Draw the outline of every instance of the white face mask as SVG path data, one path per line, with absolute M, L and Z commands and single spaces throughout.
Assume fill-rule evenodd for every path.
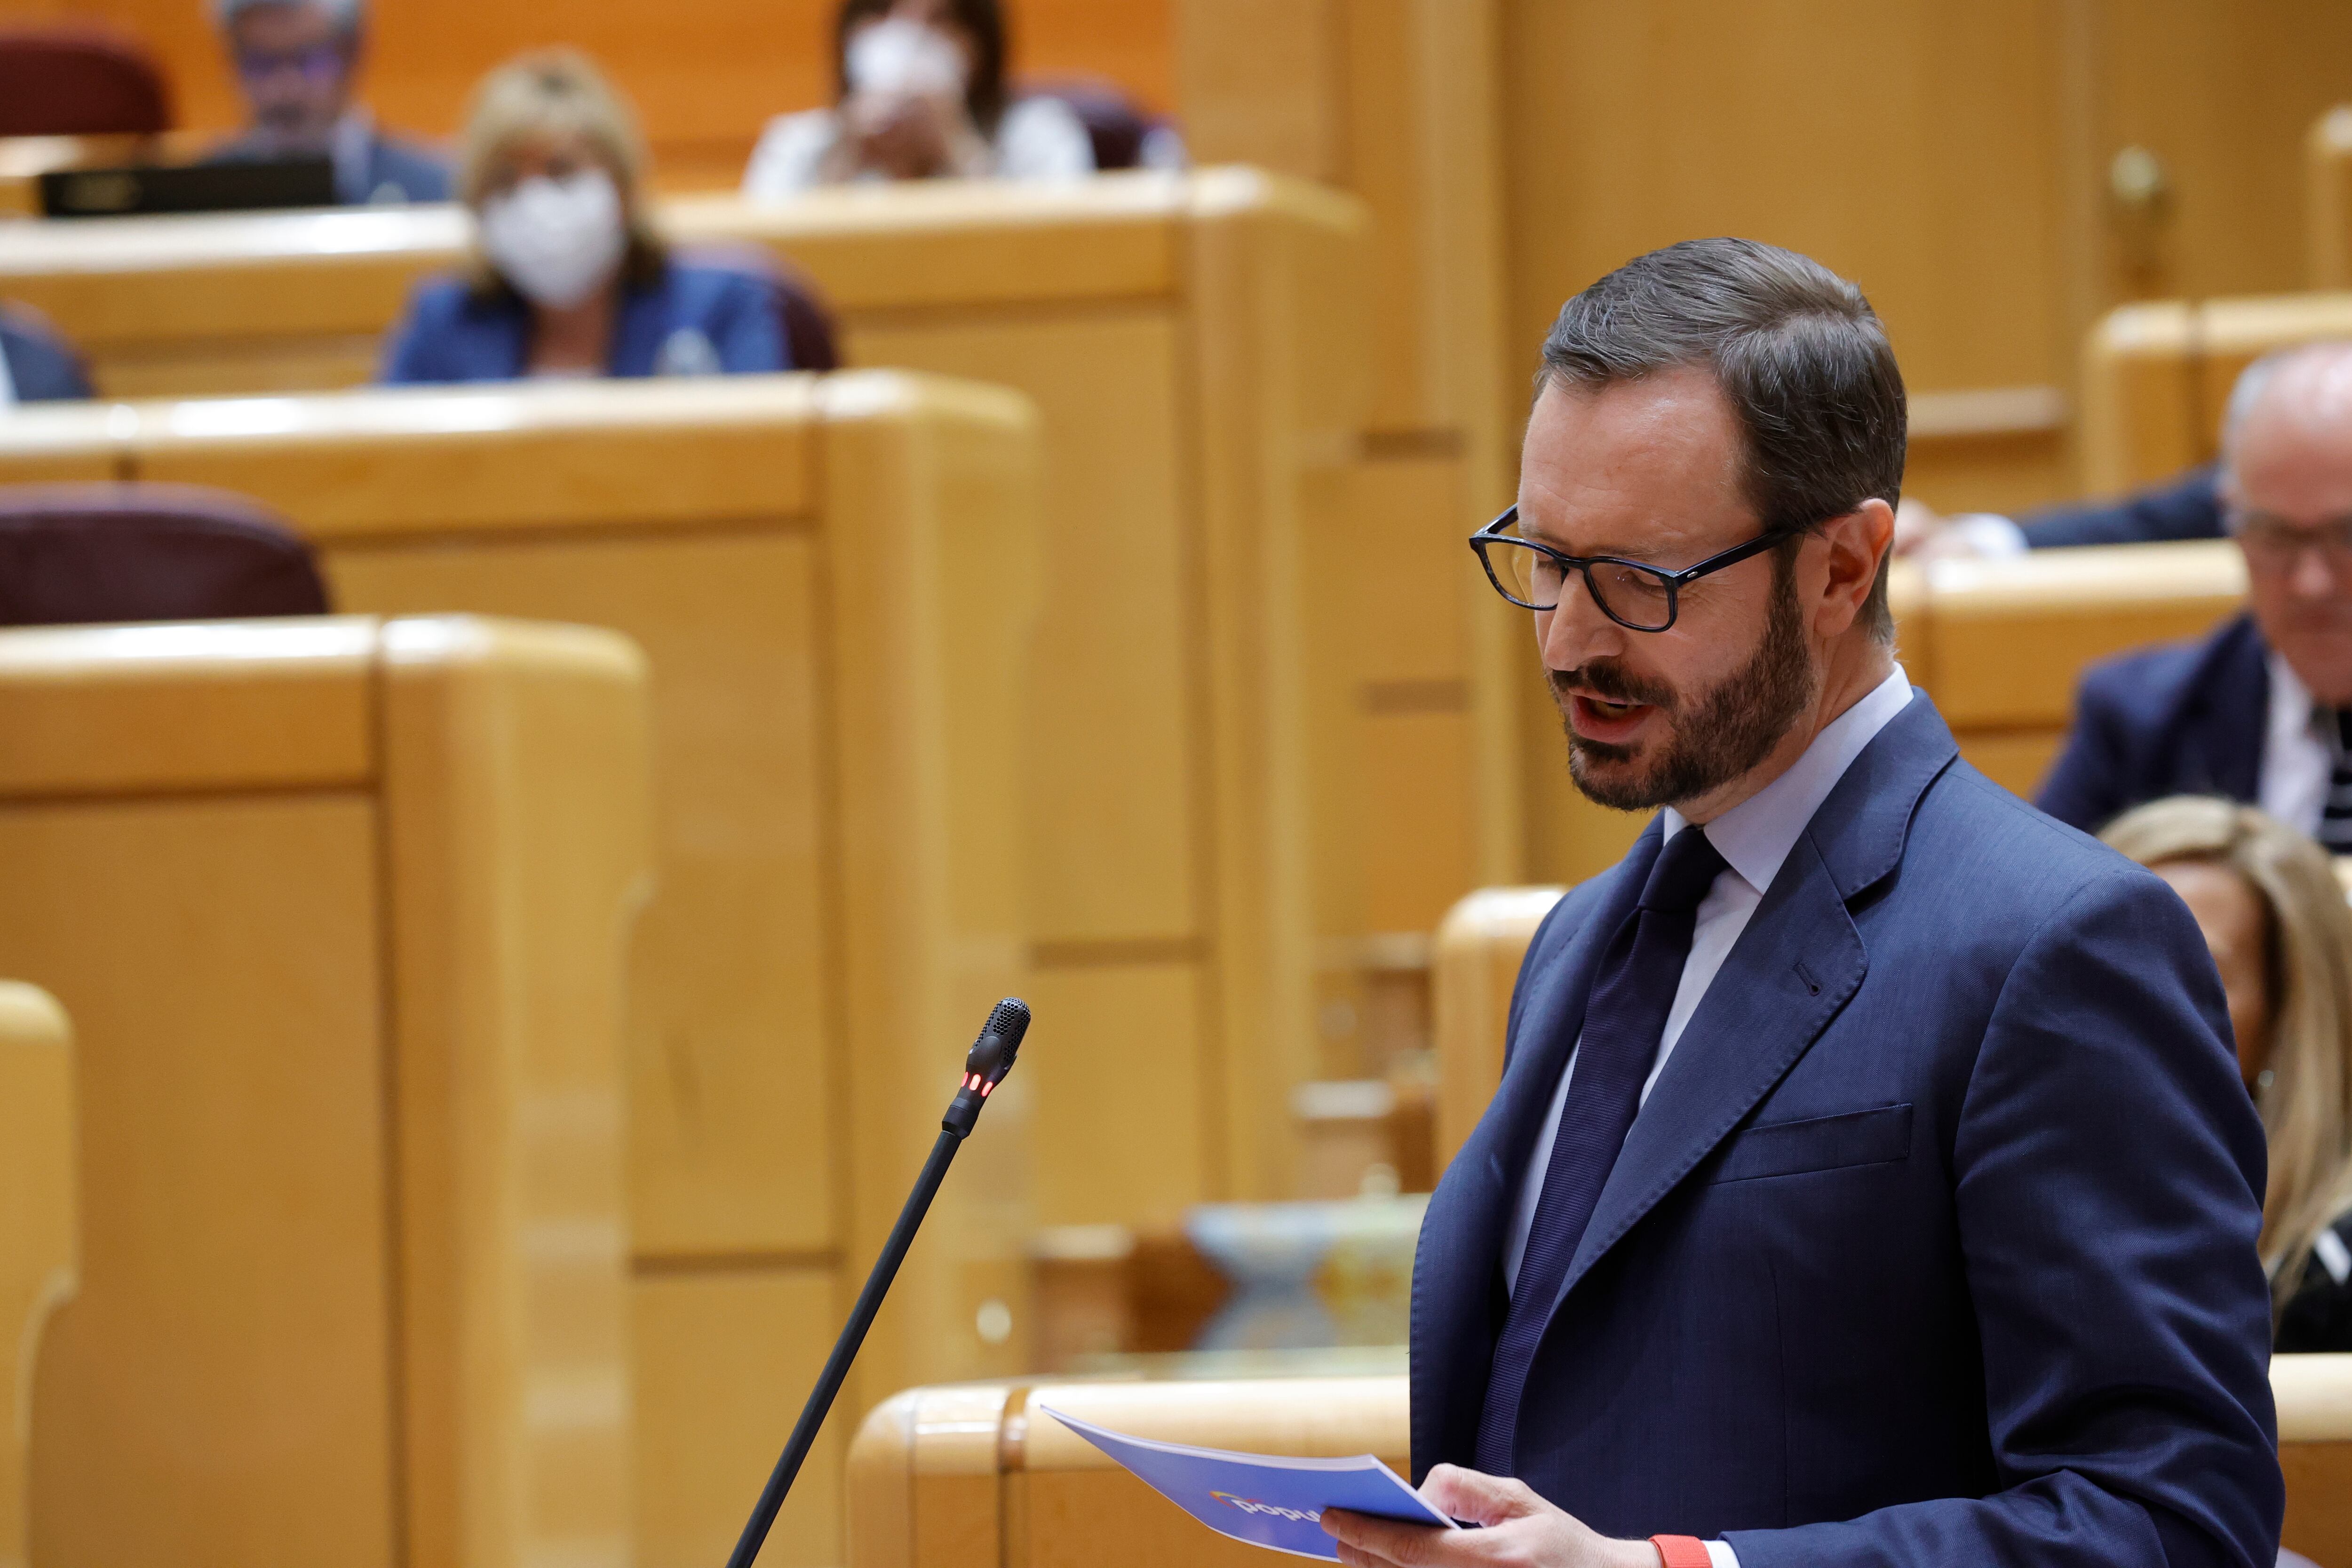
M 492 266 L 525 298 L 541 306 L 560 309 L 577 304 L 609 279 L 624 255 L 627 241 L 620 195 L 611 177 L 601 168 L 586 168 L 560 180 L 537 175 L 484 202 L 478 220 L 482 246 Z
M 890 16 L 866 26 L 850 40 L 845 60 L 847 80 L 855 92 L 889 95 L 961 98 L 965 90 L 967 71 L 961 50 L 948 36 L 934 28 L 906 17 Z

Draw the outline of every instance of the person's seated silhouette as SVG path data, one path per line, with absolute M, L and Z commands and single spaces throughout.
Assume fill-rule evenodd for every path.
M 329 156 L 333 163 L 337 199 L 345 204 L 433 202 L 449 199 L 451 182 L 446 163 L 423 147 L 379 133 L 368 110 L 352 100 L 352 87 L 365 42 L 365 0 L 215 0 L 214 14 L 247 106 L 248 126 L 211 155 L 221 161 L 271 159 L 303 154 Z
M 835 107 L 779 116 L 768 124 L 746 169 L 742 192 L 754 198 L 775 198 L 828 184 L 944 177 L 1052 178 L 1083 176 L 1096 171 L 1093 144 L 1085 125 L 1067 103 L 1051 95 L 1013 99 L 1008 91 L 1006 28 L 998 0 L 845 0 L 835 25 L 839 100 Z
M 477 219 L 480 255 L 470 275 L 423 280 L 392 334 L 383 380 L 397 384 L 765 372 L 791 369 L 776 279 L 739 268 L 689 264 L 674 258 L 653 234 L 641 197 L 642 143 L 630 112 L 589 59 L 572 49 L 532 52 L 490 73 L 477 91 L 463 147 L 459 192 Z

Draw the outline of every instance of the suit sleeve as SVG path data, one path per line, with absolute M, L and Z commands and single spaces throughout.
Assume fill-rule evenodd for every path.
M 2035 804 L 2042 812 L 2082 831 L 2095 833 L 2130 805 L 2125 724 L 2097 668 L 2085 674 L 2077 689 L 2073 721 L 2059 755 L 2036 794 Z
M 2220 538 L 2224 533 L 2215 468 L 2209 466 L 2193 470 L 2174 483 L 2140 492 L 2118 503 L 2052 509 L 2020 520 L 2019 525 L 2031 549 Z
M 2261 1129 L 2237 1076 L 2219 982 L 2186 907 L 2154 878 L 2117 867 L 2056 909 L 2016 960 L 1996 1005 L 1964 1093 L 1950 1154 L 1961 1249 L 1979 1334 L 1997 1492 L 1891 1507 L 1850 1521 L 1727 1535 L 1746 1568 L 1886 1568 L 1927 1563 L 2046 1564 L 2053 1568 L 2271 1568 L 2284 1505 L 2268 1376 L 2270 1302 L 2256 1248 L 2265 1160 Z

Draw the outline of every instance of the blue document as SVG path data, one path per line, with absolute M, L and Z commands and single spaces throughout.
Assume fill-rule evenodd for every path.
M 1298 1555 L 1337 1561 L 1336 1543 L 1319 1526 L 1320 1511 L 1328 1507 L 1442 1528 L 1457 1529 L 1375 1456 L 1322 1458 L 1257 1455 L 1177 1445 L 1123 1435 L 1039 1405 L 1206 1526 L 1233 1539 Z

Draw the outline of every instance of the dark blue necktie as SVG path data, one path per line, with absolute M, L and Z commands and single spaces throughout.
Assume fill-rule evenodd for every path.
M 1476 1439 L 1475 1468 L 1498 1477 L 1514 1474 L 1516 1426 L 1528 1372 L 1559 1291 L 1616 1157 L 1639 1109 L 1641 1089 L 1653 1067 L 1691 944 L 1697 906 L 1727 863 L 1698 828 L 1687 826 L 1674 836 L 1654 863 L 1637 906 L 1620 927 L 1595 973 L 1557 1135 L 1492 1365 Z

